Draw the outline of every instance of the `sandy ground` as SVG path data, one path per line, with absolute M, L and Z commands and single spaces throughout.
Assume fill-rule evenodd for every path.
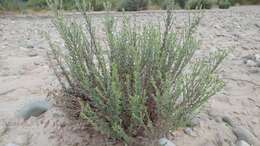
M 56 80 L 48 66 L 46 54 L 49 48 L 47 43 L 40 33 L 43 31 L 49 32 L 53 40 L 62 43 L 51 22 L 50 16 L 24 16 L 2 15 L 0 18 L 0 120 L 4 121 L 7 125 L 7 131 L 2 135 L 0 135 L 0 146 L 10 143 L 15 143 L 28 146 L 72 146 L 91 145 L 93 139 L 99 139 L 79 124 L 67 119 L 63 112 L 57 107 L 53 107 L 44 114 L 36 118 L 32 118 L 25 122 L 19 122 L 14 114 L 25 104 L 34 100 L 47 99 L 49 90 L 56 86 Z M 224 146 L 234 145 L 236 138 L 229 126 L 221 120 L 221 116 L 228 116 L 238 125 L 247 129 L 258 139 L 260 139 L 260 68 L 254 67 L 250 67 L 243 62 L 243 57 L 250 54 L 260 54 L 260 6 L 248 6 L 244 7 L 236 7 L 226 10 L 210 10 L 205 12 L 197 33 L 202 46 L 199 52 L 204 53 L 218 49 L 228 49 L 232 50 L 220 69 L 219 72 L 225 82 L 225 86 L 223 90 L 209 100 L 199 116 L 201 123 L 192 130 L 196 134 L 192 136 L 185 134 L 181 131 L 174 132 L 173 136 L 168 136 L 178 146 L 221 146 L 220 142 Z M 135 16 L 138 22 L 143 23 L 160 19 L 164 13 L 161 11 L 146 11 L 138 13 L 129 13 L 130 16 Z M 182 20 L 186 18 L 186 11 L 177 11 L 176 16 L 177 27 L 181 24 Z M 104 15 L 100 13 L 95 14 L 94 22 L 98 28 Z M 103 37 L 102 30 L 98 29 L 98 36 Z M 121 13 L 115 13 L 116 16 L 121 16 Z M 78 17 L 74 15 L 70 17 Z

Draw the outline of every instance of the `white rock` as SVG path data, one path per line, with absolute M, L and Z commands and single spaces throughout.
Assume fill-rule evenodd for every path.
M 159 144 L 162 146 L 177 146 L 175 144 L 166 138 L 162 138 L 159 140 Z
M 257 64 L 255 61 L 251 60 L 246 60 L 246 65 L 250 67 L 254 67 L 258 65 Z
M 255 54 L 255 58 L 256 62 L 260 62 L 260 54 Z
M 241 140 L 237 142 L 236 146 L 250 146 L 246 141 L 242 140 Z
M 191 128 L 186 128 L 182 131 L 184 131 L 184 133 L 190 136 L 191 136 L 195 137 L 196 135 Z

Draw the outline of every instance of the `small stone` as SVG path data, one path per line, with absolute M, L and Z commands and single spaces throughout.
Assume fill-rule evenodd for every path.
M 191 136 L 195 137 L 196 135 L 191 128 L 186 128 L 182 131 L 184 131 L 184 133 L 190 136 Z
M 200 118 L 196 117 L 192 119 L 190 123 L 191 127 L 200 126 Z
M 250 146 L 250 144 L 249 144 L 245 141 L 243 140 L 239 140 L 236 144 L 236 146 Z
M 243 140 L 252 145 L 254 145 L 257 141 L 255 137 L 251 132 L 244 128 L 240 127 L 234 127 L 233 130 L 233 132 L 236 136 L 238 140 Z
M 162 146 L 177 146 L 175 144 L 166 138 L 162 138 L 159 140 L 159 144 Z
M 2 121 L 0 121 L 0 137 L 4 135 L 5 134 L 7 130 L 7 126 L 6 122 Z
M 17 115 L 19 118 L 23 118 L 25 120 L 29 119 L 32 116 L 37 117 L 39 116 L 48 110 L 50 107 L 48 103 L 49 102 L 43 101 L 35 101 L 26 105 L 19 111 L 18 111 Z
M 34 66 L 35 65 L 37 66 L 41 64 L 38 62 L 34 62 Z
M 245 64 L 250 67 L 256 67 L 257 65 L 257 63 L 255 61 L 251 60 L 246 60 Z
M 260 62 L 260 54 L 255 54 L 254 57 L 256 62 Z
M 27 48 L 34 48 L 34 46 L 32 45 L 28 45 Z
M 4 146 L 19 146 L 19 145 L 11 143 L 9 143 Z
M 27 55 L 30 57 L 35 57 L 39 55 L 35 52 L 31 52 Z
M 256 62 L 256 67 L 260 67 L 260 61 L 258 62 Z
M 245 56 L 242 58 L 246 60 L 244 61 L 249 60 L 255 60 L 255 56 L 251 54 L 246 56 Z
M 255 23 L 257 24 L 254 25 L 258 28 L 260 28 L 260 24 Z
M 231 118 L 227 117 L 229 116 L 224 116 L 223 115 L 222 120 L 228 124 L 229 126 L 234 127 L 235 125 Z
M 222 122 L 222 118 L 219 116 L 215 118 L 215 120 L 217 123 L 221 123 Z
M 260 69 L 258 68 L 253 68 L 249 70 L 248 69 L 249 73 L 255 74 L 260 72 Z M 256 66 L 259 67 L 260 67 L 260 63 Z

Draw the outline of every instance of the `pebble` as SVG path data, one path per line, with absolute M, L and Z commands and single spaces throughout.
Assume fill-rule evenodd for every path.
M 35 52 L 31 52 L 27 55 L 30 57 L 35 57 L 39 55 Z
M 249 60 L 255 60 L 255 56 L 251 54 L 246 56 L 242 57 L 246 60 L 244 61 Z
M 215 120 L 217 123 L 221 123 L 222 122 L 222 118 L 219 116 L 215 118 Z
M 243 140 L 239 140 L 236 144 L 236 146 L 250 146 L 250 144 L 249 144 L 245 141 Z
M 27 48 L 34 48 L 34 46 L 32 45 L 28 45 Z
M 23 118 L 25 120 L 29 119 L 32 116 L 37 117 L 39 116 L 48 110 L 50 107 L 48 103 L 49 102 L 43 101 L 35 101 L 26 105 L 21 109 L 18 111 L 17 115 L 19 118 Z
M 222 120 L 228 124 L 229 126 L 234 127 L 235 127 L 235 124 L 232 120 L 232 119 L 227 116 L 223 116 L 222 119 Z
M 258 68 L 252 68 L 254 69 L 250 69 L 249 72 L 250 73 L 254 74 L 259 73 L 260 73 L 260 69 Z M 260 67 L 260 62 L 259 65 L 256 66 Z
M 200 118 L 196 117 L 192 119 L 190 123 L 191 127 L 200 126 Z
M 257 65 L 257 63 L 255 61 L 251 60 L 246 60 L 245 64 L 250 67 L 256 67 Z
M 0 121 L 0 137 L 4 135 L 5 134 L 7 130 L 7 126 L 6 122 L 2 121 Z
M 255 61 L 258 62 L 260 62 L 260 54 L 255 54 L 254 58 L 255 56 Z
M 175 144 L 166 138 L 162 138 L 159 140 L 159 144 L 162 146 L 177 146 Z
M 190 136 L 196 137 L 196 135 L 192 129 L 190 128 L 186 128 L 182 131 L 184 131 L 184 133 Z
M 234 127 L 232 131 L 233 131 L 233 132 L 236 136 L 238 140 L 243 140 L 252 145 L 254 145 L 257 141 L 255 137 L 251 132 L 244 128 L 240 127 Z

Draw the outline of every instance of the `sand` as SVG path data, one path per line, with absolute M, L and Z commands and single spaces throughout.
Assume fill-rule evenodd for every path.
M 48 111 L 39 117 L 30 119 L 24 122 L 16 118 L 16 112 L 25 104 L 31 101 L 38 100 L 48 100 L 51 104 L 53 101 L 48 97 L 48 93 L 57 87 L 57 82 L 54 75 L 49 67 L 46 55 L 49 49 L 48 44 L 42 35 L 42 31 L 47 32 L 51 35 L 52 40 L 62 44 L 61 39 L 52 24 L 49 15 L 0 15 L 0 120 L 7 123 L 7 131 L 2 135 L 0 135 L 0 146 L 10 143 L 15 143 L 28 146 L 74 146 L 93 145 L 94 141 L 103 141 L 102 137 L 95 134 L 87 128 L 76 122 L 68 119 L 59 107 L 54 106 Z M 244 63 L 243 57 L 252 54 L 260 54 L 260 6 L 244 6 L 242 7 L 236 7 L 226 10 L 219 10 L 217 9 L 205 11 L 197 33 L 198 37 L 201 42 L 201 48 L 197 53 L 202 54 L 219 49 L 227 49 L 231 52 L 219 69 L 219 73 L 225 84 L 224 89 L 216 95 L 210 98 L 203 108 L 199 116 L 200 120 L 200 124 L 192 129 L 196 136 L 190 136 L 184 133 L 180 130 L 172 133 L 169 137 L 177 146 L 219 146 L 221 142 L 223 146 L 228 146 L 236 143 L 236 137 L 229 126 L 221 120 L 221 116 L 227 116 L 233 120 L 236 124 L 247 129 L 258 139 L 260 139 L 260 68 L 256 67 L 250 67 Z M 157 19 L 161 20 L 164 11 L 145 11 L 139 12 L 126 13 L 132 16 L 136 17 L 138 22 L 143 23 L 150 21 L 156 22 Z M 180 11 L 176 12 L 176 27 L 182 26 L 182 20 L 186 18 L 187 11 Z M 95 25 L 99 28 L 101 21 L 104 16 L 102 13 L 93 13 Z M 98 29 L 98 36 L 102 39 L 103 34 L 101 29 Z M 114 13 L 112 14 L 120 18 L 121 13 Z M 71 13 L 70 17 L 77 17 L 79 16 Z

